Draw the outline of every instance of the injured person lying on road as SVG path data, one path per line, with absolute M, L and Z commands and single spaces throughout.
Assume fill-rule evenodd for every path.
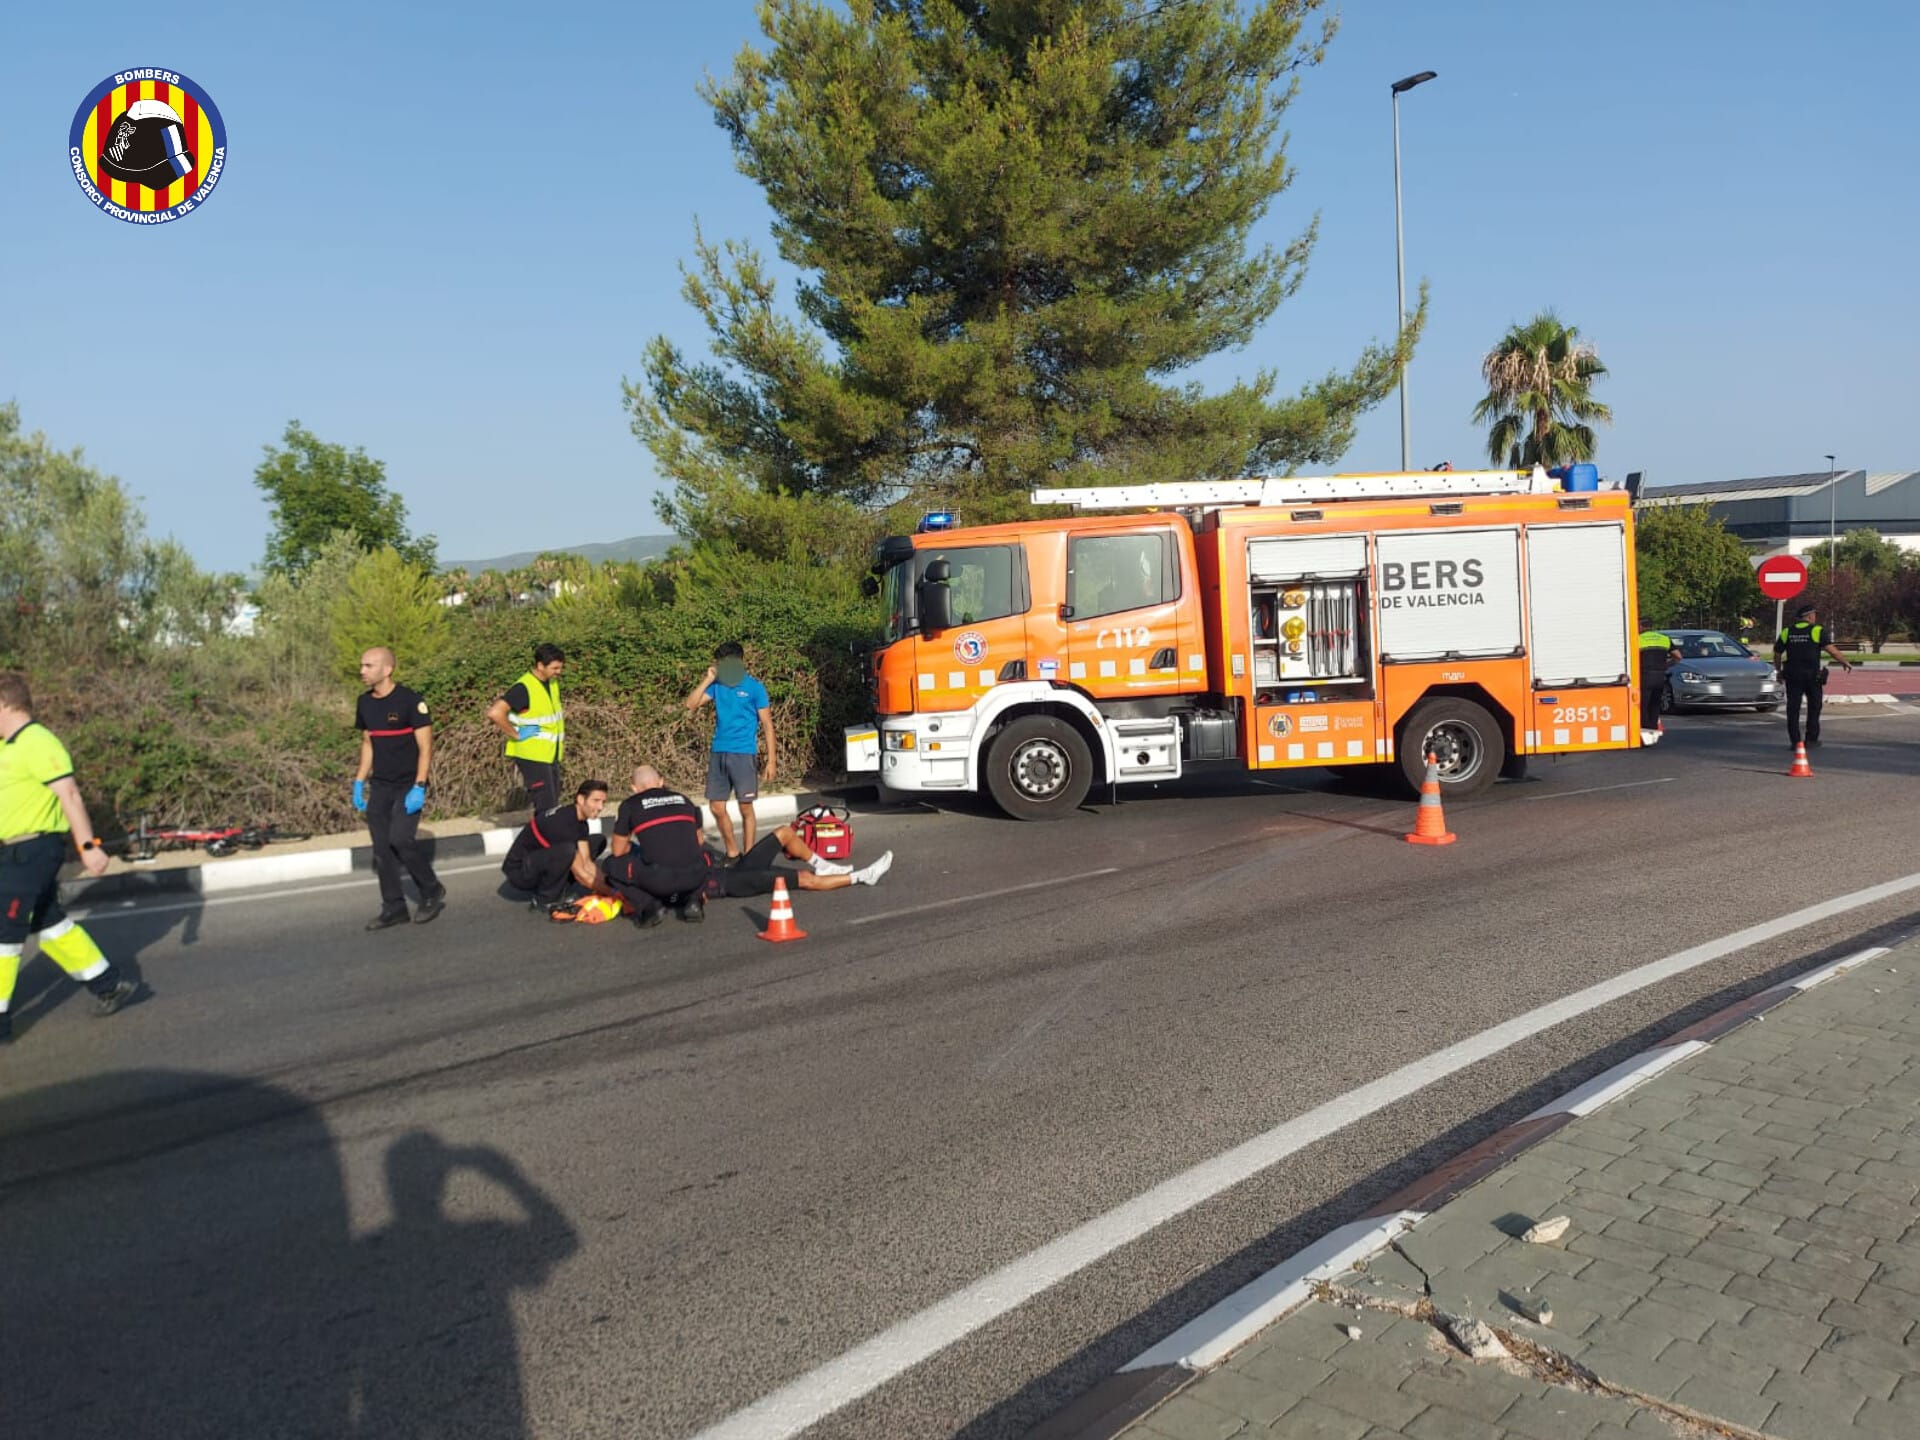
M 609 854 L 600 862 L 598 890 L 620 898 L 637 926 L 660 924 L 667 908 L 689 923 L 703 920 L 706 898 L 741 897 L 771 893 L 776 879 L 784 878 L 801 890 L 818 891 L 877 884 L 893 863 L 889 851 L 862 869 L 821 859 L 787 826 L 779 826 L 731 865 L 718 865 L 704 842 L 701 808 L 686 795 L 668 787 L 655 767 L 641 764 L 632 774 L 632 793 L 621 804 L 609 832 Z

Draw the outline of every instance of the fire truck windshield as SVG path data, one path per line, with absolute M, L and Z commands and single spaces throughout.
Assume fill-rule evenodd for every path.
M 955 624 L 975 624 L 1020 613 L 1026 607 L 1023 556 L 1018 545 L 984 545 L 948 549 L 924 548 L 886 570 L 881 589 L 887 612 L 885 638 L 888 643 L 904 638 L 918 627 L 914 591 L 932 560 L 943 559 L 949 563 L 949 587 Z

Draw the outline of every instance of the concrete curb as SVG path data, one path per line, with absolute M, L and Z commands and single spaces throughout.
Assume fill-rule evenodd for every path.
M 1027 1435 L 1027 1440 L 1112 1440 L 1267 1327 L 1310 1298 L 1313 1285 L 1370 1258 L 1453 1199 L 1575 1119 L 1595 1112 L 1758 1016 L 1816 986 L 1891 952 L 1885 947 L 1873 947 L 1778 984 L 1723 1009 L 1591 1079 L 1489 1137 L 1255 1279 L 1132 1360 Z
M 130 871 L 101 877 L 66 879 L 60 885 L 61 904 L 67 907 L 161 896 L 206 895 L 372 872 L 374 855 L 370 844 L 332 849 L 209 860 L 203 864 L 156 871 Z M 462 858 L 504 856 L 523 826 L 497 826 L 481 832 L 435 838 L 430 849 L 435 865 Z M 756 820 L 764 827 L 787 823 L 801 811 L 803 801 L 809 806 L 826 798 L 812 795 L 779 794 L 762 797 L 755 805 Z M 707 831 L 716 830 L 711 807 L 701 806 Z M 738 806 L 729 801 L 728 813 L 738 823 Z M 603 833 L 604 819 L 592 822 L 593 833 Z

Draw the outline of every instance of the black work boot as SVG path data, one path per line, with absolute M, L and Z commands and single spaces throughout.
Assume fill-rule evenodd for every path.
M 105 973 L 86 983 L 94 998 L 94 1018 L 104 1018 L 112 1015 L 122 1008 L 132 999 L 139 989 L 137 982 L 120 974 L 117 969 L 110 967 Z
M 413 917 L 413 924 L 428 924 L 445 910 L 446 902 L 446 889 L 443 885 L 429 895 L 424 895 Z
M 410 923 L 411 916 L 403 906 L 396 910 L 384 910 L 365 926 L 366 931 L 375 931 Z
M 678 918 L 684 923 L 702 923 L 705 917 L 705 899 L 703 894 L 695 893 L 675 907 Z

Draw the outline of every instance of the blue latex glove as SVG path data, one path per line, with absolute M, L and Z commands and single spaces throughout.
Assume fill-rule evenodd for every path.
M 517 738 L 523 741 L 538 738 L 541 732 L 538 725 L 519 725 L 517 729 Z
M 404 804 L 404 809 L 407 814 L 414 815 L 418 814 L 423 810 L 427 794 L 426 787 L 422 784 L 417 783 L 410 788 L 405 797 Z
M 356 779 L 352 784 L 352 800 L 353 808 L 358 812 L 364 814 L 367 809 L 366 784 L 364 780 Z

